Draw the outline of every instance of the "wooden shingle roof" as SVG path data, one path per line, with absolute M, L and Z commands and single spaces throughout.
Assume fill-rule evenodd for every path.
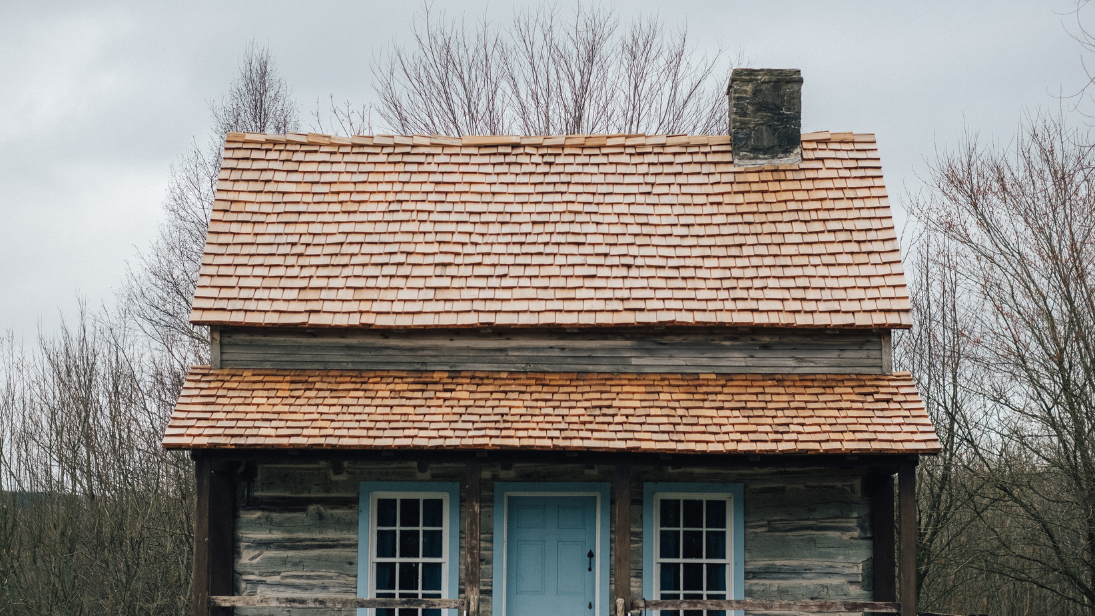
M 935 453 L 941 447 L 910 375 L 717 375 L 437 372 L 211 369 L 202 366 L 191 369 L 162 443 L 168 448 L 493 449 L 518 449 L 697 453 Z
M 900 328 L 910 325 L 909 302 L 874 136 L 847 133 L 804 134 L 802 163 L 767 167 L 734 167 L 728 137 L 658 136 L 476 137 L 331 137 L 316 135 L 229 134 L 191 319 L 199 324 L 400 327 L 678 324 L 685 325 Z

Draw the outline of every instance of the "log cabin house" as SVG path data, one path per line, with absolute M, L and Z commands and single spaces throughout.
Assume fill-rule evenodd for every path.
M 607 135 L 431 137 L 228 134 L 191 320 L 211 330 L 211 365 L 191 369 L 162 444 L 190 451 L 197 466 L 193 614 L 367 614 L 371 616 L 591 616 L 753 613 L 915 613 L 915 468 L 919 456 L 939 451 L 938 440 L 909 373 L 891 370 L 891 330 L 910 326 L 910 306 L 875 140 L 871 134 L 801 133 L 799 71 L 738 69 L 730 82 L 730 136 Z

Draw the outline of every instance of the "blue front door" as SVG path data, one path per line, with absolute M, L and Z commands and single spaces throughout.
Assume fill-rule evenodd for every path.
M 524 496 L 511 494 L 508 499 L 506 554 L 506 597 L 505 616 L 594 616 L 594 610 L 597 564 L 602 555 L 596 553 L 596 502 L 594 496 Z

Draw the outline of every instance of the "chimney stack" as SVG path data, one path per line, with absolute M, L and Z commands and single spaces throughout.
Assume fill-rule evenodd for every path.
M 801 88 L 803 80 L 798 69 L 733 69 L 728 88 L 732 150 L 735 165 L 744 166 L 795 163 L 801 162 Z

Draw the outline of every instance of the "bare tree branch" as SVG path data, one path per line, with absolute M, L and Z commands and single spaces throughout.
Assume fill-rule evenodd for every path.
M 415 27 L 413 43 L 408 49 L 394 44 L 372 66 L 380 103 L 377 113 L 396 132 L 406 134 L 525 134 L 667 133 L 726 134 L 728 117 L 725 87 L 731 68 L 744 60 L 719 53 L 710 58 L 697 56 L 683 28 L 669 34 L 657 18 L 640 18 L 622 29 L 612 9 L 578 7 L 571 21 L 562 19 L 554 5 L 516 13 L 507 29 L 480 20 L 473 29 L 437 14 L 427 5 Z

